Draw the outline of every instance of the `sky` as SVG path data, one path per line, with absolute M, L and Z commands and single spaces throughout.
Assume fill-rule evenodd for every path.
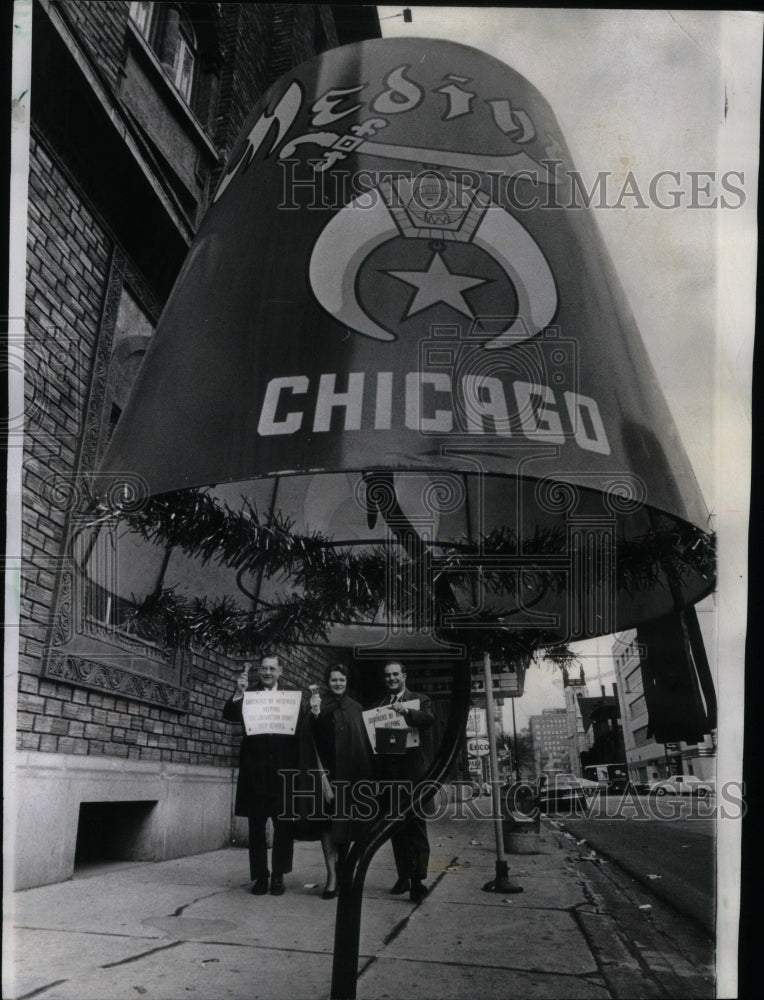
M 652 176 L 660 170 L 681 171 L 681 184 L 690 195 L 689 171 L 722 171 L 720 161 L 726 78 L 718 46 L 723 33 L 722 16 L 716 11 L 627 11 L 501 8 L 412 7 L 412 24 L 394 15 L 403 8 L 380 6 L 379 13 L 384 36 L 411 35 L 446 38 L 473 46 L 500 58 L 536 86 L 552 106 L 579 172 L 592 180 L 601 169 L 612 172 L 615 191 L 630 170 L 645 191 Z M 682 207 L 676 210 L 638 209 L 627 205 L 623 210 L 594 209 L 597 223 L 611 252 L 709 508 L 717 494 L 714 460 L 716 314 L 718 293 L 716 276 L 720 212 Z M 750 175 L 748 197 L 755 198 L 755 176 Z
M 534 84 L 552 106 L 578 171 L 592 182 L 599 171 L 610 171 L 617 192 L 630 170 L 643 191 L 659 171 L 679 171 L 683 202 L 677 209 L 648 208 L 594 209 L 597 224 L 609 250 L 699 483 L 720 547 L 718 614 L 723 616 L 720 630 L 707 614 L 702 617 L 710 659 L 740 667 L 720 692 L 721 707 L 733 713 L 741 696 L 743 621 L 739 610 L 745 607 L 744 547 L 747 528 L 750 386 L 755 278 L 755 240 L 762 15 L 746 12 L 513 8 L 413 7 L 411 24 L 404 23 L 399 6 L 378 7 L 383 36 L 439 37 L 471 45 L 504 61 Z M 518 729 L 541 708 L 564 705 L 561 678 L 550 666 L 533 666 L 526 678 L 526 694 L 515 702 Z M 721 193 L 721 176 L 728 171 L 741 171 L 743 195 L 734 209 L 692 209 L 692 186 L 707 183 L 698 172 L 713 172 L 710 198 Z M 607 654 L 612 640 L 579 644 L 591 693 L 598 693 L 600 681 L 610 690 L 614 677 Z M 696 194 L 695 204 L 706 202 L 702 193 Z
M 548 708 L 565 708 L 565 703 L 562 674 L 559 669 L 549 661 L 542 660 L 531 664 L 526 674 L 523 695 L 515 700 L 515 724 L 518 732 L 527 727 L 529 718 Z M 578 663 L 583 670 L 589 695 L 594 696 L 600 693 L 603 684 L 607 694 L 612 694 L 615 674 L 611 652 L 613 637 L 608 636 L 571 645 L 579 657 Z M 511 734 L 513 725 L 511 700 L 507 698 L 504 703 L 503 718 L 505 731 Z M 573 678 L 578 678 L 578 666 L 574 665 L 570 673 Z

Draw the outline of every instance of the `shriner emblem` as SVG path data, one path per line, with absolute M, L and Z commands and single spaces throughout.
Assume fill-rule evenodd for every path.
M 462 323 L 474 332 L 491 332 L 484 345 L 489 350 L 511 346 L 533 337 L 551 323 L 558 306 L 557 286 L 543 253 L 527 229 L 483 191 L 463 186 L 433 170 L 417 176 L 387 179 L 347 203 L 322 230 L 312 250 L 309 266 L 309 283 L 320 305 L 333 317 L 357 333 L 380 341 L 392 341 L 405 334 L 426 335 L 433 326 Z

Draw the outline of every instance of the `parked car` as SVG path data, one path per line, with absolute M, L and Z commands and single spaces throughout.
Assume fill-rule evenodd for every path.
M 560 773 L 551 776 L 557 785 L 562 786 L 568 785 L 572 787 L 576 787 L 582 790 L 589 796 L 596 794 L 602 787 L 599 781 L 590 779 L 585 777 L 579 777 L 571 773 Z
M 573 779 L 589 798 L 602 790 L 601 784 L 598 780 L 594 780 L 584 777 L 580 778 L 571 774 L 564 774 L 559 777 L 567 779 Z
M 701 779 L 694 775 L 675 775 L 669 778 L 647 782 L 649 794 L 660 796 L 668 794 L 677 795 L 694 795 L 700 797 L 705 797 L 714 793 L 715 789 L 712 781 Z
M 601 792 L 620 795 L 629 789 L 635 787 L 630 783 L 627 765 L 623 762 L 591 765 L 584 766 L 584 777 L 597 783 Z
M 598 783 L 587 779 L 580 778 L 572 774 L 561 773 L 552 775 L 542 775 L 539 780 L 538 791 L 540 808 L 542 812 L 558 811 L 571 811 L 578 807 L 583 807 L 588 799 L 599 791 Z

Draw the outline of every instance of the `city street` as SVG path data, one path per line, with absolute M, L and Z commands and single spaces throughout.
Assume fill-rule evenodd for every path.
M 695 921 L 678 914 L 675 908 L 665 903 L 653 890 L 663 879 L 643 883 L 634 877 L 634 872 L 606 859 L 596 851 L 594 861 L 589 845 L 577 844 L 581 851 L 576 865 L 585 880 L 588 895 L 598 914 L 584 919 L 590 948 L 599 959 L 612 996 L 711 997 L 715 996 L 713 972 L 716 957 L 714 936 L 706 933 Z M 627 979 L 630 959 L 647 972 L 655 992 L 645 992 L 649 982 Z M 616 953 L 617 941 L 623 942 L 623 955 L 619 958 Z M 567 829 L 557 834 L 569 838 L 572 833 Z
M 679 913 L 693 920 L 711 936 L 714 932 L 715 906 L 715 820 L 711 815 L 713 803 L 684 800 L 671 796 L 655 801 L 643 796 L 635 799 L 642 807 L 622 809 L 622 815 L 614 815 L 618 799 L 613 797 L 595 800 L 583 814 L 554 816 L 568 833 L 587 843 L 582 846 L 582 855 L 592 850 L 604 858 L 619 864 L 635 879 Z

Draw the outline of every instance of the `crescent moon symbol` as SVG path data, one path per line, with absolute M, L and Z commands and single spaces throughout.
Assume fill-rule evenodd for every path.
M 309 265 L 309 280 L 315 295 L 322 307 L 337 320 L 358 333 L 381 341 L 395 341 L 397 337 L 375 322 L 361 307 L 355 293 L 356 277 L 364 261 L 375 248 L 400 232 L 381 195 L 371 208 L 359 201 L 368 198 L 367 192 L 347 204 L 326 226 L 315 243 Z M 541 250 L 529 232 L 512 215 L 493 203 L 486 208 L 471 240 L 496 260 L 513 283 L 518 297 L 518 316 L 484 347 L 490 350 L 508 347 L 532 338 L 552 321 L 557 308 L 558 298 L 554 277 Z
M 355 294 L 356 275 L 364 261 L 375 247 L 393 237 L 399 231 L 380 196 L 372 207 L 360 206 L 358 198 L 348 203 L 325 227 L 314 246 L 309 265 L 309 279 L 315 295 L 323 308 L 338 320 L 357 332 L 378 340 L 393 341 L 396 337 L 374 322 L 361 308 Z

